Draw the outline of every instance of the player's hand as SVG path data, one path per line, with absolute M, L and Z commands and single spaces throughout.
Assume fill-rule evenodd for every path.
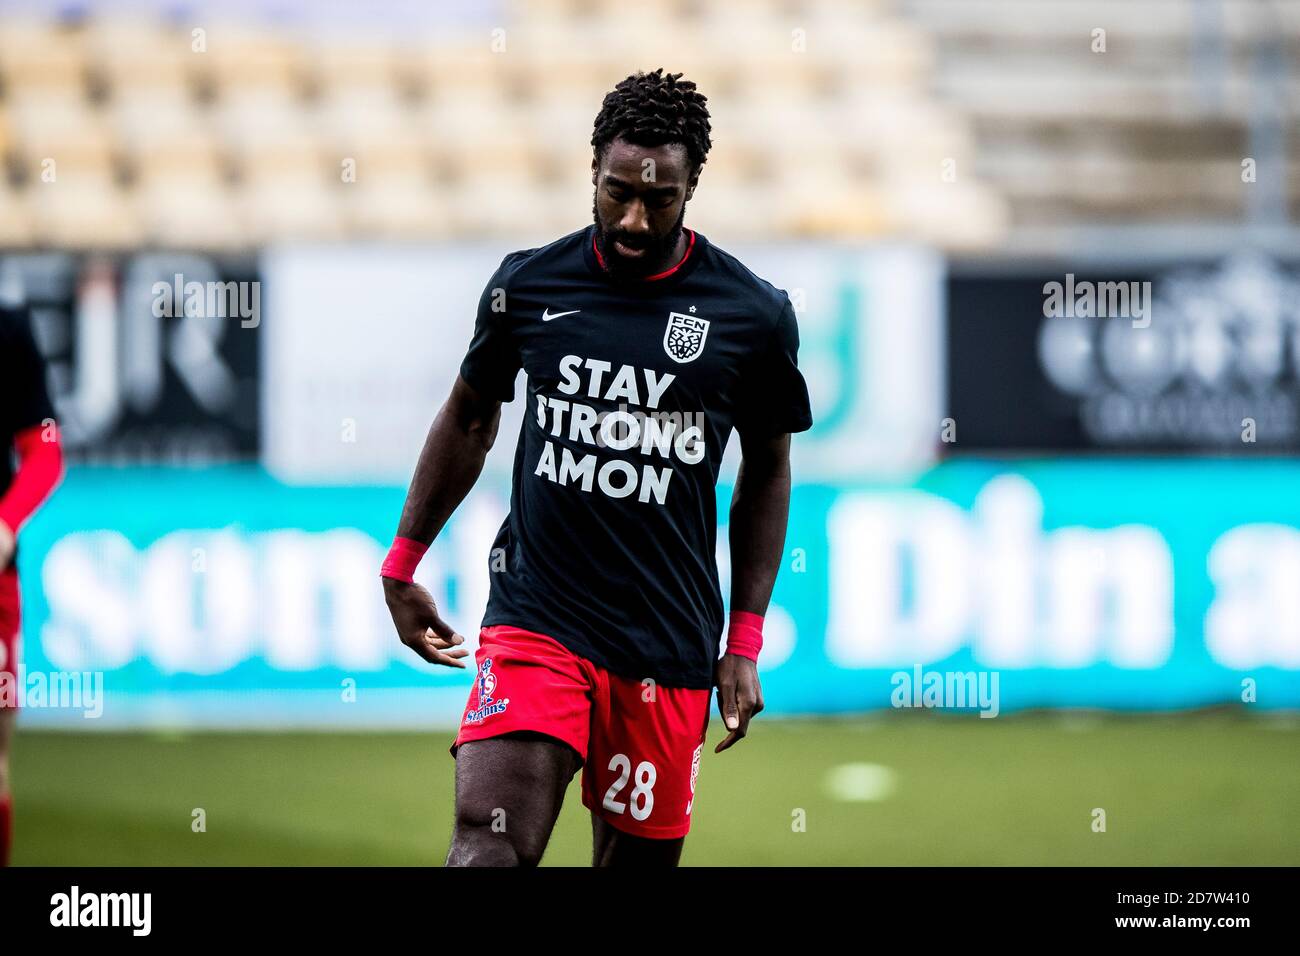
M 6 568 L 12 559 L 15 551 L 16 541 L 14 533 L 4 521 L 0 521 L 0 569 Z
M 440 617 L 435 602 L 427 590 L 420 585 L 382 577 L 386 602 L 401 641 L 428 662 L 465 669 L 466 665 L 461 659 L 469 655 L 469 651 L 461 646 L 466 640 Z
M 760 713 L 764 706 L 756 663 L 750 659 L 734 654 L 724 654 L 717 666 L 716 677 L 719 710 L 729 734 L 714 748 L 717 754 L 730 747 L 746 735 L 750 719 Z

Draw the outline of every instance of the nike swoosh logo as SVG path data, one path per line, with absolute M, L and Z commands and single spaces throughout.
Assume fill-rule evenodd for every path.
M 570 314 L 574 314 L 582 310 L 573 310 L 551 314 L 547 308 L 544 312 L 542 317 L 543 321 L 550 321 Z

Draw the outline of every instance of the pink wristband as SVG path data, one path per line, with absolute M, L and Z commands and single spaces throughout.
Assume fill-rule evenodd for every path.
M 729 616 L 729 624 L 725 653 L 735 654 L 756 662 L 763 643 L 762 630 L 764 616 L 749 612 L 732 611 Z
M 409 583 L 413 581 L 414 572 L 429 546 L 412 539 L 396 536 L 381 568 L 381 576 Z

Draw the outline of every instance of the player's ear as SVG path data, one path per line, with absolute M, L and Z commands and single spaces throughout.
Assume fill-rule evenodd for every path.
M 686 190 L 685 201 L 689 201 L 692 197 L 699 180 L 700 168 L 697 167 L 688 181 Z
M 597 185 L 599 170 L 598 157 L 593 156 L 591 168 L 592 172 L 592 182 L 593 186 Z

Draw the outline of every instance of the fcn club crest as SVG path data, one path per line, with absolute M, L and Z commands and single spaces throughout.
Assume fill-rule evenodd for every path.
M 690 362 L 700 355 L 704 346 L 710 322 L 701 318 L 671 311 L 663 342 L 665 350 L 669 357 L 679 363 Z

